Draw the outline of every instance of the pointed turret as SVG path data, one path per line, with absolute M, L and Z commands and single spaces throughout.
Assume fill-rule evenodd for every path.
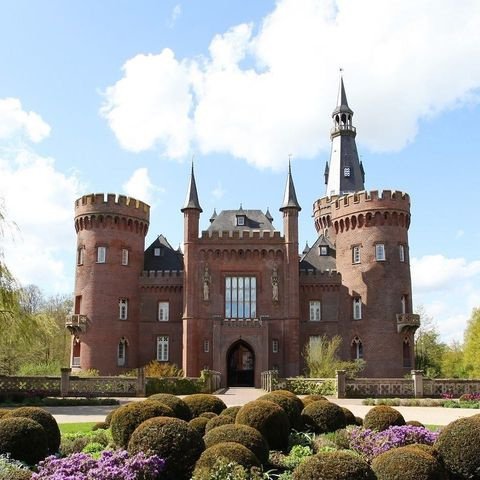
M 209 220 L 211 224 L 217 217 L 217 213 L 215 207 L 212 215 Z
M 265 214 L 265 215 L 268 220 L 272 223 L 274 219 L 273 218 L 270 212 L 269 213 L 269 209 L 268 206 Z
M 338 195 L 342 195 L 359 191 L 364 190 L 364 170 L 359 158 L 355 141 L 356 133 L 356 129 L 352 124 L 353 111 L 349 107 L 344 85 L 343 79 L 341 76 L 336 107 L 332 114 L 334 125 L 331 131 L 331 137 L 332 143 L 330 161 L 327 163 L 324 175 L 327 186 L 326 191 L 326 196 Z
M 193 163 L 192 161 L 191 171 L 191 175 L 188 189 L 184 205 L 181 211 L 184 212 L 185 210 L 192 209 L 198 210 L 199 212 L 203 211 L 199 203 L 197 189 L 195 180 Z
M 279 211 L 283 211 L 288 208 L 293 208 L 299 211 L 302 210 L 298 202 L 295 190 L 293 179 L 291 173 L 291 164 L 289 160 L 289 167 L 287 180 L 285 190 L 283 204 Z

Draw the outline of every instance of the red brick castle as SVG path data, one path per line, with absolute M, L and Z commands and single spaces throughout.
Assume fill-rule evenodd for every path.
M 160 235 L 145 251 L 144 240 L 149 226 L 149 205 L 125 196 L 94 194 L 82 196 L 75 202 L 75 226 L 77 234 L 77 257 L 74 313 L 67 323 L 72 335 L 72 366 L 83 369 L 96 368 L 103 374 L 117 374 L 148 363 L 154 359 L 181 365 L 187 376 L 197 376 L 205 367 L 221 372 L 223 385 L 259 385 L 261 371 L 278 368 L 281 376 L 295 376 L 303 371 L 302 349 L 310 340 L 322 335 L 343 337 L 341 356 L 346 359 L 365 359 L 365 377 L 401 377 L 414 366 L 413 337 L 420 320 L 412 312 L 408 235 L 410 220 L 410 201 L 407 194 L 396 191 L 364 191 L 364 168 L 359 160 L 355 142 L 356 131 L 341 79 L 337 106 L 333 113 L 332 152 L 325 170 L 326 195 L 313 203 L 313 213 L 318 239 L 299 256 L 298 225 L 299 205 L 290 168 L 280 212 L 283 216 L 283 234 L 274 228 L 269 210 L 225 210 L 212 216 L 208 230 L 199 232 L 200 206 L 193 167 L 182 212 L 184 216 L 184 251 L 176 250 Z

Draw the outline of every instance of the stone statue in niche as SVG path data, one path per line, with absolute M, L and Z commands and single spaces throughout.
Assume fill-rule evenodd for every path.
M 203 279 L 203 300 L 205 301 L 209 301 L 210 297 L 210 287 L 211 277 L 209 273 L 208 265 L 206 265 L 204 270 Z
M 272 286 L 272 299 L 275 303 L 279 301 L 279 286 L 278 273 L 276 267 L 274 267 L 272 274 L 271 280 Z

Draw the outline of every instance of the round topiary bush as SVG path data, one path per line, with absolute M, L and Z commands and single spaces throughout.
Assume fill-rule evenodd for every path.
M 328 401 L 328 399 L 321 395 L 313 394 L 311 395 L 307 395 L 301 399 L 304 406 L 305 407 L 310 403 L 314 402 L 315 401 L 322 401 L 320 400 Z
M 212 412 L 218 414 L 220 414 L 223 410 L 227 408 L 225 404 L 222 400 L 215 396 L 210 394 L 193 394 L 187 396 L 183 399 L 189 408 L 191 413 L 192 417 L 197 417 L 201 414 L 205 412 Z
M 420 422 L 415 420 L 411 420 L 406 422 L 406 425 L 421 427 L 426 427 Z
M 155 394 L 148 397 L 148 400 L 156 400 L 170 407 L 173 411 L 176 417 L 186 421 L 189 421 L 191 418 L 191 413 L 189 408 L 185 402 L 180 398 L 174 395 L 170 394 L 162 393 L 158 393 L 160 394 Z
M 231 406 L 222 411 L 220 415 L 222 415 L 220 416 L 226 415 L 230 416 L 235 419 L 239 410 L 241 409 L 241 406 Z
M 341 407 L 331 402 L 321 400 L 309 404 L 302 410 L 302 418 L 306 426 L 310 428 L 317 433 L 326 433 L 335 431 L 346 427 L 346 422 L 345 415 Z
M 385 430 L 391 426 L 400 426 L 405 425 L 405 420 L 401 413 L 392 407 L 385 405 L 379 405 L 372 407 L 365 416 L 363 423 L 364 428 L 380 431 Z
M 357 424 L 355 415 L 347 408 L 345 407 L 341 407 L 345 416 L 346 424 L 349 425 L 355 425 Z
M 199 434 L 202 437 L 205 433 L 206 426 L 210 419 L 203 417 L 197 417 L 195 418 L 194 418 L 188 422 L 190 426 L 196 430 Z
M 199 417 L 203 417 L 209 419 L 209 420 L 214 418 L 218 416 L 216 413 L 212 412 L 204 412 L 200 414 Z
M 273 402 L 283 408 L 289 419 L 291 428 L 299 431 L 303 430 L 304 426 L 301 416 L 301 413 L 304 407 L 302 401 L 297 396 L 290 392 L 282 390 L 279 390 L 263 395 L 256 400 L 264 400 Z
M 104 421 L 110 428 L 110 426 L 112 417 L 115 412 L 119 407 L 116 407 L 116 408 L 110 411 L 107 415 Z
M 462 418 L 452 422 L 441 431 L 434 445 L 440 456 L 446 468 L 453 478 L 466 479 L 480 478 L 480 416 Z
M 30 465 L 34 465 L 45 458 L 48 454 L 48 444 L 47 435 L 43 427 L 36 421 L 26 417 L 3 417 L 0 421 L 0 454 L 10 454 L 11 458 L 24 462 Z
M 57 422 L 51 414 L 42 408 L 34 407 L 22 407 L 12 410 L 2 418 L 9 418 L 22 417 L 29 418 L 39 423 L 43 428 L 47 436 L 48 450 L 48 454 L 54 454 L 58 452 L 60 446 L 61 436 Z
M 206 433 L 204 437 L 205 446 L 208 448 L 216 444 L 230 441 L 239 443 L 251 450 L 262 464 L 266 464 L 268 462 L 269 452 L 269 447 L 266 441 L 260 432 L 256 429 L 247 425 L 235 424 L 220 426 Z
M 1 409 L 0 407 L 0 418 L 1 418 L 9 412 L 11 411 L 7 409 Z
M 177 418 L 165 417 L 156 417 L 145 421 L 133 432 L 128 447 L 129 453 L 133 455 L 142 452 L 148 452 L 152 454 L 156 454 L 165 460 L 165 469 L 161 475 L 164 480 L 188 480 L 191 476 L 196 462 L 205 448 L 204 442 L 199 433 L 186 422 Z
M 98 422 L 92 427 L 92 431 L 101 430 L 105 430 L 109 428 L 109 425 L 105 422 Z
M 253 467 L 260 467 L 260 463 L 255 454 L 242 444 L 230 441 L 216 444 L 208 448 L 202 453 L 195 466 L 195 472 L 199 475 L 201 471 L 204 475 L 205 470 L 211 470 L 214 466 L 218 458 L 224 458 L 230 462 L 234 462 L 242 466 L 248 470 Z
M 228 416 L 216 416 L 208 421 L 205 428 L 205 434 L 214 429 L 219 427 L 220 426 L 229 424 L 233 424 L 236 422 L 235 421 L 232 417 Z
M 334 452 L 321 452 L 307 459 L 296 468 L 293 473 L 293 480 L 375 480 L 375 476 L 370 466 L 362 459 L 354 454 L 343 451 L 338 451 Z
M 378 480 L 442 480 L 447 478 L 444 469 L 436 458 L 422 449 L 415 446 L 409 446 L 394 448 L 375 457 L 372 463 L 372 468 Z
M 288 417 L 283 408 L 272 402 L 263 400 L 258 400 L 246 403 L 238 413 L 236 419 L 236 424 L 247 425 L 257 429 L 263 436 L 271 449 L 280 450 L 286 450 L 288 447 L 288 440 L 290 428 Z
M 116 445 L 123 448 L 127 446 L 131 436 L 135 429 L 143 422 L 148 419 L 155 417 L 174 417 L 174 413 L 172 409 L 166 405 L 154 400 L 152 401 L 147 400 L 143 401 L 130 403 L 115 410 L 111 420 L 111 431 L 113 439 Z

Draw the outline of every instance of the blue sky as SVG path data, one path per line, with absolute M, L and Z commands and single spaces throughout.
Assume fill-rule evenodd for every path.
M 344 79 L 357 130 L 357 145 L 365 166 L 367 189 L 395 189 L 407 191 L 412 197 L 412 223 L 409 234 L 415 304 L 432 316 L 444 340 L 460 339 L 472 308 L 480 305 L 480 229 L 478 225 L 478 166 L 480 110 L 480 4 L 477 0 L 451 1 L 316 0 L 240 1 L 203 0 L 177 1 L 2 1 L 0 20 L 0 193 L 10 220 L 16 223 L 4 241 L 6 261 L 22 283 L 35 283 L 48 294 L 73 292 L 75 237 L 72 220 L 74 199 L 89 192 L 125 193 L 152 204 L 151 226 L 146 245 L 162 232 L 175 247 L 182 243 L 182 208 L 191 160 L 195 156 L 196 179 L 203 213 L 200 224 L 206 228 L 213 209 L 250 208 L 271 209 L 276 227 L 281 228 L 280 208 L 286 176 L 288 155 L 292 153 L 292 170 L 302 210 L 300 220 L 301 246 L 316 239 L 310 210 L 314 201 L 324 195 L 323 168 L 329 156 L 331 113 L 335 106 L 340 66 L 344 69 Z

